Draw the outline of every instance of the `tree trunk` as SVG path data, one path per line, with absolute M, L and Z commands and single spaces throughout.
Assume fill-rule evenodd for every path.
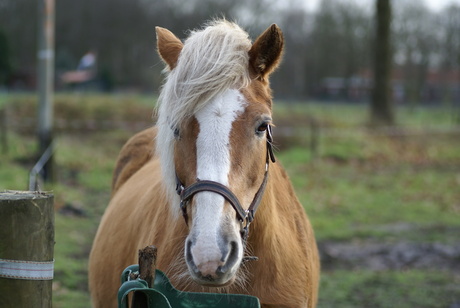
M 371 106 L 371 124 L 379 126 L 382 125 L 393 125 L 395 120 L 392 102 L 390 95 L 390 85 L 391 65 L 392 61 L 390 41 L 391 7 L 390 0 L 376 0 L 376 34 L 374 48 L 374 85 Z

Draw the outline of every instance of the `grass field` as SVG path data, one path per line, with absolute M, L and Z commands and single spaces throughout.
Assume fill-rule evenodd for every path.
M 360 105 L 300 103 L 278 104 L 275 109 L 275 140 L 279 149 L 276 155 L 288 171 L 315 229 L 323 261 L 319 307 L 460 307 L 460 128 L 451 109 L 437 108 L 398 109 L 398 126 L 379 130 L 369 129 L 367 125 L 367 106 Z M 90 307 L 87 285 L 87 258 L 98 222 L 109 200 L 112 169 L 118 152 L 125 141 L 135 132 L 150 125 L 154 97 L 125 95 L 109 96 L 84 94 L 68 95 L 56 95 L 57 183 L 42 188 L 54 191 L 56 211 L 55 279 L 53 285 L 53 307 Z M 27 189 L 28 173 L 36 160 L 35 119 L 36 100 L 32 95 L 0 96 L 0 106 L 7 106 L 8 134 L 8 151 L 0 156 L 0 189 Z M 317 133 L 312 147 L 311 127 L 314 123 Z

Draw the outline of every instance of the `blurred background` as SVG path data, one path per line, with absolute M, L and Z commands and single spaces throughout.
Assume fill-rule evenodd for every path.
M 0 189 L 27 190 L 32 177 L 40 190 L 54 190 L 56 214 L 55 277 L 53 284 L 53 307 L 90 307 L 87 283 L 87 259 L 98 223 L 110 198 L 111 177 L 118 152 L 129 137 L 155 123 L 154 109 L 163 78 L 163 64 L 156 53 L 155 25 L 167 28 L 184 40 L 189 30 L 201 27 L 207 20 L 222 16 L 237 22 L 255 38 L 272 23 L 277 23 L 284 32 L 286 45 L 283 63 L 271 79 L 274 96 L 275 139 L 278 161 L 285 166 L 314 227 L 322 259 L 322 272 L 319 307 L 427 307 L 460 308 L 460 0 L 232 0 L 59 0 L 55 2 L 54 60 L 51 64 L 51 88 L 46 99 L 52 115 L 45 126 L 48 130 L 43 142 L 39 89 L 40 60 L 51 54 L 41 52 L 38 39 L 45 0 L 0 0 Z M 34 167 L 47 148 L 51 149 L 48 171 L 36 173 Z
M 81 59 L 89 50 L 97 54 L 97 72 L 95 89 L 127 91 L 156 92 L 161 84 L 163 67 L 155 51 L 155 25 L 168 28 L 181 38 L 185 38 L 187 30 L 197 28 L 212 17 L 226 16 L 228 20 L 235 20 L 248 30 L 253 38 L 272 23 L 276 23 L 285 31 L 286 49 L 283 65 L 273 78 L 273 87 L 278 98 L 311 98 L 323 100 L 368 101 L 373 80 L 372 76 L 375 23 L 374 1 L 314 0 L 295 0 L 277 1 L 269 0 L 235 1 L 215 0 L 166 1 L 156 0 L 78 0 L 56 0 L 55 63 L 57 90 L 68 90 L 70 85 L 62 80 L 63 73 L 77 69 Z M 400 104 L 434 104 L 451 103 L 459 100 L 460 92 L 459 62 L 460 52 L 460 4 L 454 1 L 424 1 L 404 0 L 393 2 L 392 38 L 393 66 L 391 81 L 393 99 Z M 2 0 L 0 4 L 1 84 L 11 90 L 33 90 L 36 86 L 38 9 L 33 2 L 26 0 Z

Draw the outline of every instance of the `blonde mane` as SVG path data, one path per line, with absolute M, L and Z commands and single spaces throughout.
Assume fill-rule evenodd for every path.
M 191 32 L 189 37 L 185 41 L 176 66 L 172 71 L 168 72 L 165 83 L 160 94 L 158 104 L 158 133 L 156 143 L 156 151 L 160 158 L 165 188 L 168 193 L 170 201 L 176 206 L 171 207 L 175 217 L 179 217 L 178 197 L 175 191 L 174 140 L 174 131 L 186 119 L 194 115 L 213 98 L 229 89 L 238 89 L 248 86 L 250 81 L 248 68 L 249 64 L 249 57 L 248 52 L 251 47 L 251 42 L 247 33 L 236 24 L 223 20 L 209 22 L 204 29 Z

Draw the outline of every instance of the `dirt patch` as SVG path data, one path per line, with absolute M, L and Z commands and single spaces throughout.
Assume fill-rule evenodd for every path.
M 444 270 L 453 271 L 460 274 L 460 242 L 453 244 L 427 243 L 418 243 L 402 242 L 390 244 L 386 243 L 368 242 L 322 242 L 318 244 L 322 260 L 322 266 L 324 270 L 350 269 L 366 269 L 378 271 L 383 270 L 427 269 L 434 270 Z

